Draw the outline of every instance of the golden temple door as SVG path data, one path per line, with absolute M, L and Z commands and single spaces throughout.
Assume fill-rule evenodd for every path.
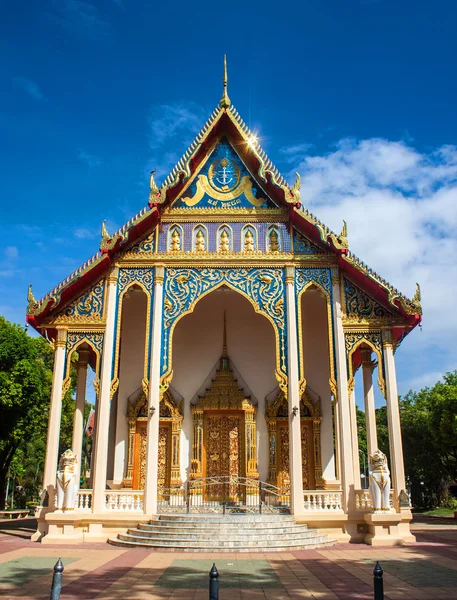
M 316 485 L 315 472 L 313 420 L 301 419 L 302 473 L 304 490 L 314 490 Z M 277 420 L 277 439 L 278 443 L 277 462 L 277 486 L 284 489 L 290 489 L 289 452 L 289 425 L 288 420 Z
M 240 412 L 229 411 L 205 412 L 204 416 L 203 465 L 203 477 L 207 478 L 222 477 L 245 477 L 245 434 L 244 414 Z M 207 499 L 222 499 L 223 493 L 222 485 L 208 485 L 206 492 Z M 242 492 L 239 485 L 231 485 L 226 489 L 227 499 L 234 501 L 238 500 Z
M 158 462 L 158 498 L 161 499 L 161 491 L 165 488 L 170 488 L 171 458 L 171 452 L 172 422 L 161 422 L 159 427 Z M 146 467 L 147 421 L 138 420 L 136 424 L 136 429 L 134 445 L 133 489 L 139 490 L 143 490 L 145 485 Z

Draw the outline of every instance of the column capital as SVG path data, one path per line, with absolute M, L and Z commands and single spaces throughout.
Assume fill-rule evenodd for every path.
M 109 272 L 107 276 L 107 281 L 108 285 L 115 284 L 117 284 L 119 273 L 119 268 L 117 267 L 113 267 Z
M 383 329 L 382 330 L 382 343 L 384 348 L 391 347 L 393 348 L 393 343 L 392 330 L 389 328 L 385 328 Z
M 370 348 L 361 348 L 360 353 L 361 351 L 361 358 L 362 366 L 365 367 L 370 368 L 373 370 L 376 365 L 375 361 L 371 361 L 372 349 Z
M 57 330 L 57 334 L 55 342 L 55 347 L 58 348 L 65 348 L 66 344 L 67 336 L 67 329 L 65 328 L 58 328 Z
M 162 264 L 156 264 L 155 266 L 154 279 L 154 285 L 163 285 L 164 281 L 165 270 L 165 266 Z
M 286 285 L 293 285 L 295 280 L 295 266 L 291 264 L 287 264 L 285 268 L 285 281 Z
M 336 285 L 340 283 L 340 269 L 337 267 L 333 267 L 330 269 L 331 273 L 331 277 L 332 285 Z
M 88 349 L 79 349 L 78 352 L 78 360 L 76 363 L 77 368 L 86 368 L 87 370 L 90 354 L 90 350 Z

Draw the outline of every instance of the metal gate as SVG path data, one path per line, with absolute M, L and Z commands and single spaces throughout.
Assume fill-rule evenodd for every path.
M 219 477 L 202 478 L 190 480 L 181 485 L 163 489 L 158 504 L 158 513 L 218 513 L 222 514 L 265 513 L 274 513 L 285 514 L 290 513 L 290 490 L 282 489 L 266 482 L 244 477 L 223 476 Z

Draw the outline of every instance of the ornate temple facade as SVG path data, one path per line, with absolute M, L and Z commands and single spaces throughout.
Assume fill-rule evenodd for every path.
M 346 226 L 336 235 L 301 204 L 299 176 L 291 187 L 270 161 L 229 100 L 225 74 L 222 99 L 199 134 L 159 188 L 151 174 L 149 204 L 113 235 L 103 226 L 99 252 L 38 302 L 30 288 L 27 321 L 55 346 L 55 360 L 43 487 L 44 493 L 36 538 L 44 542 L 92 540 L 98 541 L 161 512 L 235 507 L 239 511 L 259 505 L 265 510 L 290 511 L 298 521 L 331 533 L 333 539 L 397 544 L 414 539 L 408 530 L 411 516 L 405 482 L 394 354 L 404 337 L 422 320 L 419 289 L 410 301 L 349 251 Z M 57 508 L 56 494 L 62 397 L 70 386 L 70 366 L 77 368 L 77 386 L 72 444 L 74 480 L 79 482 L 87 370 L 94 369 L 96 398 L 95 423 L 89 488 L 77 490 L 70 507 Z M 355 373 L 362 370 L 369 454 L 378 450 L 373 387 L 378 385 L 387 405 L 392 492 L 388 509 L 376 513 L 367 490 L 362 489 L 354 390 Z

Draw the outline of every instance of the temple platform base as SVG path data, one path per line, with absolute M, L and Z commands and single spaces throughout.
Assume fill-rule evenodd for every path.
M 395 512 L 384 514 L 378 514 L 374 513 L 365 515 L 364 518 L 368 531 L 364 538 L 364 542 L 369 545 L 376 546 L 394 546 L 403 545 L 407 543 L 414 543 L 417 539 L 410 533 L 410 523 L 412 516 L 410 510 L 403 510 L 399 513 Z

